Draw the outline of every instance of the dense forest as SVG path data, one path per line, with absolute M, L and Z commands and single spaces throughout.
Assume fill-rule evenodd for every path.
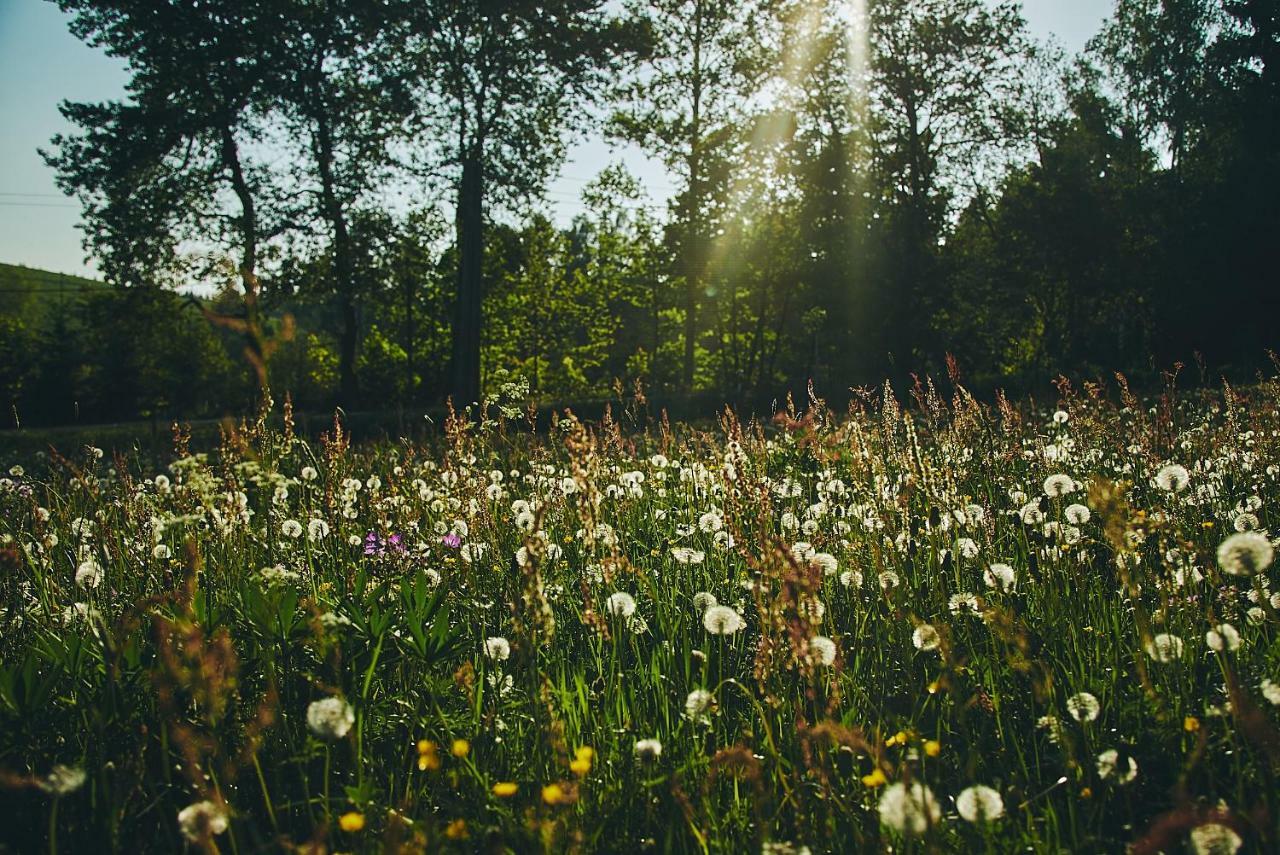
M 1031 39 L 1017 3 L 976 0 L 557 0 L 546 2 L 467 0 L 59 0 L 79 37 L 127 61 L 131 79 L 125 101 L 61 107 L 78 131 L 54 138 L 43 154 L 83 209 L 86 248 L 107 281 L 50 305 L 6 300 L 0 312 L 0 386 L 8 424 L 217 414 L 246 408 L 266 384 L 306 409 L 467 402 L 514 380 L 543 400 L 590 399 L 639 382 L 652 393 L 765 400 L 812 380 L 829 389 L 942 370 L 949 357 L 974 388 L 1032 388 L 1060 373 L 1087 376 L 1121 370 L 1142 378 L 1178 361 L 1247 376 L 1276 342 L 1274 284 L 1280 247 L 1280 3 L 1275 0 L 1124 0 L 1078 57 Z M 571 141 L 589 132 L 638 146 L 665 165 L 677 192 L 660 205 L 620 163 L 585 184 L 579 214 L 566 226 L 551 219 L 545 191 Z

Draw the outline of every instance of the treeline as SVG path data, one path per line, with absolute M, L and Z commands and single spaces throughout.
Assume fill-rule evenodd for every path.
M 601 395 L 619 382 L 670 392 L 714 390 L 728 397 L 767 395 L 811 378 L 838 387 L 940 368 L 949 353 L 974 385 L 1018 385 L 1115 369 L 1140 373 L 1181 359 L 1246 371 L 1274 342 L 1280 177 L 1280 0 L 1123 0 L 1083 54 L 1071 58 L 1029 36 L 1018 4 L 963 0 L 687 0 L 531 2 L 464 0 L 59 0 L 80 36 L 129 62 L 129 97 L 120 103 L 63 105 L 80 132 L 56 138 L 45 155 L 84 206 L 87 249 L 115 287 L 143 292 L 216 281 L 222 290 L 211 305 L 227 363 L 252 369 L 238 379 L 237 404 L 263 383 L 290 389 L 303 404 L 360 406 L 474 399 L 516 375 L 543 397 Z M 620 166 L 607 169 L 586 187 L 579 215 L 564 229 L 547 219 L 544 191 L 571 140 L 592 126 L 663 161 L 677 192 L 660 208 Z

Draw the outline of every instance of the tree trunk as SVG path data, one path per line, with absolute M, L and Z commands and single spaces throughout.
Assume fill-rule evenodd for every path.
M 339 344 L 339 404 L 351 408 L 357 402 L 359 390 L 355 364 L 358 341 L 358 317 L 354 291 L 354 262 L 348 228 L 342 203 L 337 196 L 335 177 L 333 173 L 334 145 L 330 127 L 321 102 L 315 116 L 315 154 L 321 185 L 323 208 L 333 233 L 332 253 L 335 272 L 335 287 L 338 297 L 342 325 Z
M 455 406 L 462 407 L 480 400 L 480 353 L 482 316 L 483 202 L 484 195 L 483 168 L 479 157 L 467 156 L 463 162 L 456 212 L 456 238 L 459 260 L 452 341 L 452 390 Z
M 685 301 L 683 388 L 686 393 L 693 393 L 695 374 L 695 342 L 697 330 L 697 302 L 703 271 L 703 221 L 701 175 L 702 140 L 701 129 L 702 71 L 701 63 L 703 8 L 699 2 L 695 8 L 692 53 L 692 64 L 689 170 L 689 209 L 687 242 L 684 267 L 685 289 Z
M 268 367 L 266 362 L 260 313 L 258 302 L 259 284 L 256 274 L 259 234 L 256 208 L 252 192 L 244 173 L 232 127 L 225 123 L 222 128 L 222 145 L 221 154 L 223 165 L 229 170 L 233 191 L 241 207 L 241 215 L 238 219 L 241 239 L 241 259 L 239 267 L 245 313 L 243 333 L 245 341 L 245 353 L 250 365 L 250 374 L 255 384 L 253 406 L 255 411 L 265 397 L 268 386 Z

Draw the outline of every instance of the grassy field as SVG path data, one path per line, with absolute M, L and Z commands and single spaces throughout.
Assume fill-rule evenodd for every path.
M 0 851 L 439 852 L 1271 852 L 1280 847 L 1280 656 L 1271 510 L 1280 498 L 1280 382 L 1140 402 L 1121 390 L 1064 389 L 1055 407 L 1041 412 L 920 389 L 904 404 L 889 394 L 856 401 L 838 417 L 818 403 L 760 426 L 726 416 L 716 430 L 656 422 L 632 430 L 565 417 L 537 432 L 515 414 L 451 423 L 442 442 L 350 444 L 342 434 L 304 442 L 289 429 L 248 424 L 210 453 L 190 453 L 179 440 L 165 466 L 83 450 L 65 461 L 17 463 L 0 486 Z

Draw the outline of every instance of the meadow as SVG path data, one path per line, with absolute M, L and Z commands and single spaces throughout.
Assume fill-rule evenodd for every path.
M 1123 384 L 1060 386 L 1053 405 L 976 400 L 960 388 L 863 392 L 839 415 L 815 398 L 765 419 L 692 426 L 646 416 L 638 400 L 589 425 L 565 411 L 547 423 L 510 400 L 450 418 L 438 442 L 351 444 L 339 421 L 316 443 L 295 436 L 289 411 L 228 427 L 217 450 L 193 453 L 180 426 L 164 462 L 77 448 L 13 463 L 0 485 L 0 850 L 19 852 L 1037 852 L 1265 852 L 1280 846 L 1280 659 L 1272 511 L 1280 497 L 1280 380 L 1139 398 Z

